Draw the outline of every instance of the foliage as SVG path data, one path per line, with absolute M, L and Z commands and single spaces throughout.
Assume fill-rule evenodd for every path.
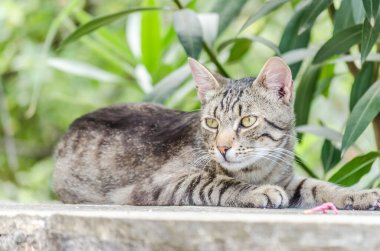
M 264 0 L 209 1 L 185 0 L 121 0 L 99 3 L 95 1 L 73 0 L 50 1 L 46 0 L 21 1 L 3 0 L 0 4 L 0 21 L 2 28 L 0 32 L 0 112 L 1 118 L 0 137 L 3 143 L 0 147 L 0 197 L 24 201 L 53 199 L 53 195 L 49 188 L 53 164 L 51 156 L 56 143 L 73 119 L 96 108 L 120 102 L 157 102 L 175 109 L 194 110 L 199 108 L 186 59 L 188 55 L 197 58 L 213 70 L 233 78 L 257 74 L 265 60 L 272 55 L 282 56 L 291 67 L 295 85 L 295 109 L 300 140 L 296 148 L 299 171 L 311 176 L 345 185 L 375 186 L 379 183 L 378 152 L 373 151 L 380 148 L 380 132 L 373 133 L 369 127 L 372 121 L 374 128 L 380 128 L 380 96 L 378 79 L 380 55 L 379 33 L 380 29 L 379 0 L 308 1 Z

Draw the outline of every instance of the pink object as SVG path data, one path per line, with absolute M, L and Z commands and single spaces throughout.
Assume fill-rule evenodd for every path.
M 338 214 L 338 211 L 334 204 L 332 202 L 328 202 L 318 206 L 304 211 L 305 214 L 310 214 L 318 212 L 321 212 L 325 214 L 328 213 L 329 210 L 332 210 L 334 214 Z
M 380 208 L 380 203 L 377 203 L 377 207 Z

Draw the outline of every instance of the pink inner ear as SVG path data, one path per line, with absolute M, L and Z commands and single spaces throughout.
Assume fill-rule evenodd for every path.
M 282 59 L 278 57 L 270 58 L 264 66 L 258 77 L 259 81 L 265 86 L 270 89 L 277 89 L 280 96 L 287 104 L 290 100 L 292 95 L 292 77 L 290 69 L 286 63 Z
M 188 60 L 191 70 L 197 89 L 198 93 L 198 96 L 203 104 L 206 100 L 206 96 L 207 94 L 212 92 L 219 88 L 218 82 L 216 80 L 213 76 L 205 67 L 195 60 L 190 58 Z

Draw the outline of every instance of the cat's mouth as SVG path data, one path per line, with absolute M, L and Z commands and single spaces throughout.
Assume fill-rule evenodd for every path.
M 247 164 L 245 161 L 233 161 L 225 160 L 221 162 L 218 163 L 225 169 L 231 171 L 238 171 L 246 167 L 247 167 L 248 162 Z
M 221 158 L 218 161 L 221 166 L 225 169 L 229 171 L 240 171 L 240 170 L 251 166 L 262 158 L 262 156 L 252 156 L 250 157 L 238 160 L 233 160 L 226 158 L 227 159 Z

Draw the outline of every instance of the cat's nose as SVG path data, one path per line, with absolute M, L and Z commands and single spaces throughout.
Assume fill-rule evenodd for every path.
M 225 146 L 217 146 L 217 147 L 219 151 L 223 156 L 224 158 L 225 156 L 225 155 L 227 152 L 231 147 Z

